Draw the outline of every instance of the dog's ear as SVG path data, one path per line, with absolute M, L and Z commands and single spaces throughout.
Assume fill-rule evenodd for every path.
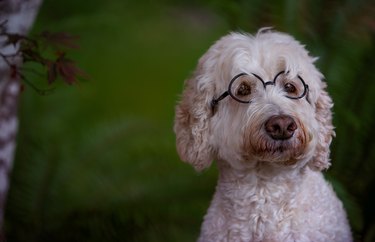
M 209 167 L 213 158 L 211 145 L 209 145 L 210 121 L 211 113 L 210 102 L 212 98 L 209 94 L 210 92 L 211 94 L 209 85 L 203 83 L 204 76 L 199 72 L 202 72 L 201 63 L 200 63 L 193 77 L 189 79 L 185 82 L 185 88 L 183 92 L 181 101 L 176 108 L 174 130 L 176 134 L 176 139 L 177 151 L 181 159 L 186 162 L 192 164 L 195 169 L 199 171 Z
M 334 128 L 332 124 L 332 114 L 331 109 L 333 106 L 332 100 L 325 89 L 325 83 L 323 87 L 319 92 L 317 102 L 315 103 L 316 111 L 316 119 L 319 125 L 319 132 L 318 137 L 317 144 L 314 156 L 312 160 L 309 164 L 311 168 L 319 170 L 327 169 L 331 165 L 329 156 L 330 154 L 330 145 L 332 138 L 335 134 L 334 132 Z

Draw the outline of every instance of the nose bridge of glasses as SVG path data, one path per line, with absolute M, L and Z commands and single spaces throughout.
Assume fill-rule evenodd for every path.
M 264 87 L 266 90 L 267 86 L 275 86 L 275 82 L 271 81 L 266 82 L 264 83 Z
M 266 87 L 268 86 L 275 85 L 275 79 L 271 81 L 264 81 L 263 78 L 262 78 L 258 75 L 254 73 L 251 73 L 255 78 L 256 79 L 261 82 L 264 89 L 268 88 Z
M 263 82 L 263 89 L 261 93 L 260 91 L 260 97 L 266 100 L 268 100 L 268 102 L 273 102 L 274 99 L 279 100 L 280 96 L 282 96 L 286 97 L 290 99 L 298 99 L 304 96 L 306 91 L 301 90 L 305 87 L 298 87 L 297 89 L 297 93 L 294 94 L 290 94 L 286 93 L 285 88 L 285 83 L 282 81 L 274 79 L 266 82 Z

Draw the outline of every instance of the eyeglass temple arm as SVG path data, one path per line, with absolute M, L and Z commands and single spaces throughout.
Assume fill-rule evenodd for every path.
M 219 102 L 220 101 L 229 95 L 229 93 L 230 92 L 226 91 L 224 93 L 219 96 L 219 97 L 215 99 L 215 98 L 212 99 L 211 104 L 211 108 L 214 108 Z

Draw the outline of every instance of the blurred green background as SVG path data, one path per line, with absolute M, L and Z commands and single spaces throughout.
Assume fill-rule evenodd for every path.
M 375 199 L 375 118 L 375 45 L 375 7 L 373 1 L 353 0 L 301 0 L 270 1 L 258 0 L 211 0 L 203 1 L 173 0 L 153 1 L 149 0 L 107 1 L 45 0 L 32 32 L 37 33 L 44 30 L 68 32 L 80 36 L 80 49 L 69 53 L 91 78 L 73 87 L 60 84 L 53 94 L 40 96 L 28 86 L 21 96 L 18 145 L 6 210 L 6 233 L 9 241 L 192 241 L 198 237 L 200 224 L 213 194 L 217 176 L 216 167 L 198 174 L 189 166 L 181 162 L 176 154 L 173 127 L 174 107 L 183 88 L 183 81 L 194 69 L 198 59 L 213 42 L 230 31 L 239 30 L 254 33 L 259 27 L 272 26 L 277 30 L 288 32 L 307 45 L 312 55 L 321 57 L 316 64 L 324 74 L 334 101 L 334 120 L 337 135 L 332 146 L 332 166 L 326 174 L 345 205 L 357 241 L 375 241 L 374 209 Z M 37 84 L 41 80 L 32 80 Z

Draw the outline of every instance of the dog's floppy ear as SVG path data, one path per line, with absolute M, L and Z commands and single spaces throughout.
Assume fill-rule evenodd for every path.
M 212 97 L 209 95 L 211 87 L 205 83 L 203 79 L 206 78 L 202 74 L 201 60 L 195 73 L 192 77 L 185 82 L 185 88 L 183 92 L 181 101 L 176 108 L 174 130 L 176 134 L 176 138 L 177 152 L 182 160 L 193 165 L 196 170 L 202 170 L 210 166 L 213 158 L 212 154 L 212 150 L 209 144 L 209 135 L 210 131 L 209 126 L 211 113 L 210 104 Z
M 326 90 L 324 89 L 326 85 L 324 83 L 323 86 L 318 95 L 319 95 L 316 104 L 315 102 L 316 112 L 316 119 L 319 125 L 319 129 L 318 140 L 314 156 L 310 163 L 310 167 L 314 169 L 320 170 L 327 169 L 331 165 L 329 156 L 330 154 L 330 148 L 329 148 L 332 138 L 335 134 L 334 132 L 334 128 L 332 124 L 332 114 L 331 109 L 333 105 L 332 101 Z

